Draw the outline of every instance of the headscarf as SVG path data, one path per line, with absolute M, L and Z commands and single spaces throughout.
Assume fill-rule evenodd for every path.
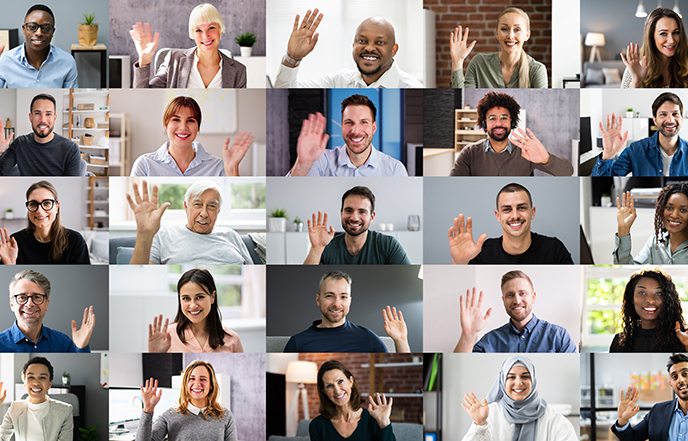
M 506 419 L 510 423 L 515 425 L 512 441 L 536 441 L 538 419 L 546 412 L 547 404 L 544 399 L 538 397 L 537 384 L 535 373 L 535 367 L 531 360 L 522 355 L 517 355 L 509 358 L 503 362 L 500 372 L 487 396 L 488 403 L 496 402 L 500 403 Z M 505 389 L 505 384 L 506 378 L 513 366 L 518 364 L 523 365 L 530 372 L 532 388 L 530 393 L 523 401 L 516 401 L 509 397 Z

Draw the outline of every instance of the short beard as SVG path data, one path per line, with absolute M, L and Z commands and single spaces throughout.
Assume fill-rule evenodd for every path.
M 662 126 L 660 126 L 658 130 L 664 137 L 669 138 L 675 137 L 679 135 L 679 130 L 680 128 L 678 126 L 676 127 L 674 135 L 668 135 L 665 131 L 664 127 Z
M 497 137 L 493 135 L 494 128 L 492 131 L 488 132 L 488 135 L 490 139 L 500 142 L 505 140 L 508 139 L 509 136 L 511 131 L 510 129 L 506 129 L 504 136 L 500 137 Z
M 49 128 L 47 132 L 48 133 L 43 134 L 39 133 L 36 129 L 33 129 L 34 135 L 42 139 L 46 138 L 47 137 L 52 133 L 53 133 L 53 128 Z
M 368 231 L 368 227 L 362 227 L 356 232 L 351 232 L 348 226 L 343 222 L 342 221 L 342 226 L 346 233 L 352 236 L 358 236 Z

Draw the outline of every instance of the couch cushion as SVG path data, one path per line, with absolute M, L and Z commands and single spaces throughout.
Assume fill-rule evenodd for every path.
M 602 72 L 604 76 L 604 80 L 605 84 L 609 85 L 614 84 L 620 85 L 622 80 L 618 69 L 614 68 L 602 68 Z
M 602 69 L 589 69 L 586 71 L 585 82 L 587 84 L 604 84 L 604 75 Z
M 117 250 L 116 264 L 121 265 L 128 265 L 133 257 L 134 248 L 126 247 L 118 247 Z

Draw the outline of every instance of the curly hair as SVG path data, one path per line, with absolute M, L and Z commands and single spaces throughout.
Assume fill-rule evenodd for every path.
M 494 107 L 502 107 L 508 110 L 512 119 L 512 126 L 518 125 L 519 119 L 520 106 L 516 100 L 512 96 L 505 93 L 495 92 L 487 92 L 479 101 L 477 105 L 478 119 L 477 121 L 479 125 L 484 127 L 487 112 Z
M 338 370 L 342 372 L 346 378 L 352 381 L 351 391 L 349 403 L 353 411 L 360 409 L 365 402 L 361 396 L 354 378 L 350 370 L 342 363 L 336 360 L 331 360 L 322 364 L 318 372 L 317 381 L 317 387 L 320 403 L 319 413 L 325 418 L 330 419 L 334 418 L 337 414 L 337 409 L 335 405 L 330 399 L 325 392 L 325 387 L 323 378 L 325 373 L 331 370 Z
M 619 347 L 621 352 L 632 352 L 636 330 L 640 327 L 641 320 L 636 311 L 633 299 L 635 288 L 641 278 L 646 277 L 654 279 L 661 285 L 663 304 L 659 316 L 651 352 L 684 352 L 685 348 L 676 335 L 675 323 L 679 322 L 683 332 L 687 329 L 682 313 L 682 308 L 678 293 L 670 275 L 659 267 L 653 267 L 634 272 L 625 288 L 621 313 L 619 319 L 622 325 L 623 329 L 619 336 Z
M 659 7 L 653 10 L 648 16 L 645 23 L 643 35 L 643 43 L 639 55 L 641 60 L 644 55 L 647 61 L 647 74 L 642 83 L 642 88 L 661 88 L 665 87 L 662 71 L 660 53 L 655 43 L 654 35 L 658 21 L 662 18 L 670 18 L 675 20 L 679 29 L 679 39 L 674 56 L 670 57 L 668 70 L 671 76 L 671 81 L 668 87 L 678 87 L 683 88 L 688 87 L 688 40 L 682 20 L 673 10 Z
M 677 193 L 681 193 L 688 197 L 688 182 L 675 182 L 667 185 L 660 191 L 657 197 L 654 219 L 654 226 L 656 242 L 655 246 L 657 247 L 660 242 L 664 243 L 669 240 L 666 228 L 664 224 L 664 213 L 668 200 L 670 196 Z

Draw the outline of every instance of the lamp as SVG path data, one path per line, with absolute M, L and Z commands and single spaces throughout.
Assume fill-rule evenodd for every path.
M 316 362 L 302 361 L 291 361 L 288 365 L 286 375 L 286 383 L 297 383 L 298 390 L 294 397 L 289 411 L 288 422 L 292 422 L 295 413 L 298 413 L 298 398 L 301 394 L 304 410 L 304 419 L 310 419 L 309 414 L 306 388 L 304 384 L 315 384 L 317 381 L 317 374 L 318 370 Z
M 674 5 L 673 10 L 681 19 L 682 17 L 682 13 L 681 15 L 680 9 L 678 4 L 678 0 L 676 0 Z
M 635 15 L 638 18 L 643 18 L 647 17 L 647 13 L 645 9 L 642 1 L 640 1 L 638 5 L 636 10 Z
M 605 37 L 603 33 L 587 32 L 585 40 L 585 45 L 590 47 L 592 47 L 589 61 L 593 63 L 596 54 L 598 61 L 601 61 L 601 57 L 597 46 L 605 46 Z

